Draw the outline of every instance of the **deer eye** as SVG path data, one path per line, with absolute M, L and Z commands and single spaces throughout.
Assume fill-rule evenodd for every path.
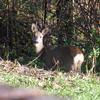
M 42 36 L 39 37 L 42 38 Z
M 43 38 L 43 35 L 40 35 L 40 38 Z

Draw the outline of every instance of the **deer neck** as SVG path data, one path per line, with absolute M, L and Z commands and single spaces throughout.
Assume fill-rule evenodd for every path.
M 41 49 L 42 50 L 38 50 L 40 51 L 36 53 L 39 55 L 41 55 L 41 57 L 46 56 L 48 53 L 49 51 L 50 53 L 51 49 L 50 47 L 46 47 L 43 45 Z M 39 47 L 39 49 L 40 49 L 40 48 Z
M 44 47 L 43 43 L 39 44 L 35 44 L 36 50 L 36 52 L 37 54 L 41 52 L 44 48 Z

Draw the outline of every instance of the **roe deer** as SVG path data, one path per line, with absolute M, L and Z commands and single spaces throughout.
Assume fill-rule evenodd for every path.
M 81 50 L 78 48 L 74 46 L 64 46 L 60 47 L 62 46 L 54 47 L 50 46 L 45 40 L 46 37 L 48 32 L 48 28 L 43 29 L 42 32 L 39 31 L 36 24 L 33 23 L 31 27 L 33 34 L 33 41 L 36 51 L 37 54 L 41 54 L 42 59 L 44 60 L 46 65 L 45 69 L 55 69 L 55 68 L 60 66 L 62 68 L 67 72 L 74 71 L 81 71 L 81 66 L 84 60 L 84 56 Z

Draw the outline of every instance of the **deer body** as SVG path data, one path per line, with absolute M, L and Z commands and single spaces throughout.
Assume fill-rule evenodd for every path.
M 48 28 L 47 28 L 43 30 L 41 31 L 43 32 L 38 31 L 37 26 L 34 24 L 32 24 L 32 30 L 34 34 L 33 35 L 33 39 L 34 45 L 36 49 L 36 53 L 39 54 L 37 53 L 42 53 L 41 57 L 45 62 L 46 66 L 45 69 L 55 69 L 57 67 L 62 67 L 65 71 L 69 72 L 70 71 L 80 71 L 81 67 L 81 63 L 82 64 L 84 60 L 84 56 L 81 50 L 77 47 L 73 46 L 55 47 L 53 48 L 47 44 L 44 40 L 45 37 L 48 32 Z

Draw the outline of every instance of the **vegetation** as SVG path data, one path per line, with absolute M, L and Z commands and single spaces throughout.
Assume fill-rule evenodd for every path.
M 39 26 L 40 30 L 47 26 L 49 27 L 51 35 L 50 40 L 51 44 L 55 46 L 56 45 L 74 45 L 80 47 L 83 51 L 85 56 L 85 60 L 83 66 L 82 65 L 82 70 L 86 69 L 90 69 L 91 70 L 87 70 L 88 74 L 96 69 L 98 71 L 100 71 L 100 42 L 99 11 L 100 10 L 99 5 L 99 0 L 0 0 L 0 81 L 5 81 L 11 84 L 19 86 L 30 86 L 34 87 L 35 86 L 40 87 L 46 90 L 51 94 L 53 94 L 63 96 L 70 96 L 76 99 L 81 100 L 99 100 L 100 96 L 100 81 L 99 76 L 93 75 L 79 75 L 75 74 L 71 75 L 67 73 L 57 72 L 56 76 L 54 72 L 49 72 L 43 71 L 43 73 L 53 73 L 53 76 L 52 74 L 48 74 L 46 78 L 44 74 L 43 75 L 42 79 L 41 77 L 40 70 L 34 69 L 35 67 L 42 68 L 43 66 L 43 62 L 36 58 L 36 56 L 34 52 L 34 48 L 32 43 L 32 39 L 31 24 L 36 22 Z M 33 74 L 29 75 L 30 71 L 29 69 L 31 66 L 32 72 L 32 74 L 35 70 L 37 73 L 33 75 Z M 31 61 L 34 59 L 36 59 L 37 60 Z M 26 68 L 25 70 L 22 68 Z M 9 61 L 11 60 L 12 62 Z
M 57 71 L 46 71 L 42 69 L 32 68 L 30 68 L 27 70 L 28 67 L 13 63 L 9 61 L 3 61 L 5 60 L 1 61 L 0 62 L 0 82 L 6 83 L 14 86 L 23 87 L 37 87 L 42 89 L 46 91 L 50 95 L 54 95 L 66 97 L 67 96 L 73 98 L 75 99 L 73 100 L 99 100 L 100 96 L 100 77 L 95 74 L 87 74 L 69 73 L 64 73 Z M 26 69 L 22 69 L 26 67 Z
M 46 26 L 48 26 L 50 30 L 51 36 L 51 43 L 54 45 L 74 45 L 80 47 L 83 51 L 85 55 L 85 61 L 84 66 L 86 66 L 93 69 L 94 67 L 95 66 L 99 64 L 99 62 L 98 58 L 100 54 L 100 44 L 99 15 L 99 0 L 91 0 L 93 1 L 85 0 L 79 0 L 75 1 L 71 0 L 61 0 L 63 1 L 57 0 L 29 0 L 4 0 L 0 0 L 0 56 L 4 59 L 8 59 L 12 60 L 16 59 L 21 63 L 25 64 L 27 63 L 36 57 L 35 53 L 34 52 L 34 48 L 32 43 L 32 39 L 31 24 L 34 22 L 40 25 L 40 29 Z M 33 65 L 36 64 L 35 62 Z M 39 66 L 41 65 L 40 63 Z
M 100 78 L 95 75 L 86 75 L 82 76 L 77 74 L 78 75 L 73 74 L 75 75 L 63 74 L 58 72 L 58 73 L 55 74 L 57 75 L 53 75 L 46 78 L 40 79 L 36 77 L 30 76 L 30 77 L 25 75 L 21 75 L 13 73 L 7 73 L 4 71 L 0 70 L 0 81 L 6 82 L 10 84 L 10 85 L 22 87 L 39 87 L 43 89 L 49 93 L 51 95 L 64 96 L 62 97 L 68 96 L 74 98 L 76 100 L 99 100 L 100 98 Z

